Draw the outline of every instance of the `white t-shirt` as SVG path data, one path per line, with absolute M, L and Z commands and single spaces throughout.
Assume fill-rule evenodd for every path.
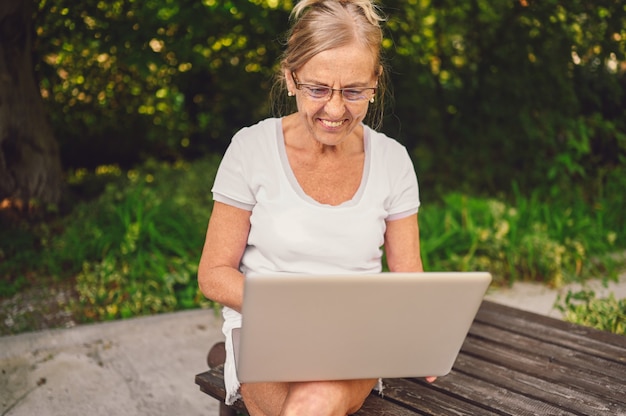
M 241 261 L 241 271 L 246 275 L 257 273 L 380 273 L 386 220 L 398 219 L 416 213 L 420 204 L 417 180 L 412 162 L 405 148 L 395 140 L 364 126 L 365 163 L 360 187 L 352 199 L 338 206 L 321 204 L 305 194 L 299 185 L 288 163 L 283 136 L 281 119 L 267 119 L 255 125 L 241 130 L 235 135 L 221 162 L 212 190 L 215 200 L 252 211 L 251 226 L 247 245 Z
M 365 160 L 361 184 L 353 199 L 337 206 L 321 204 L 305 194 L 299 185 L 289 164 L 285 147 L 281 119 L 271 118 L 239 131 L 233 138 L 220 164 L 212 190 L 214 200 L 251 211 L 251 226 L 246 247 L 241 262 L 240 269 L 244 275 L 272 273 L 376 273 L 382 270 L 382 249 L 387 221 L 401 218 L 417 213 L 420 204 L 417 180 L 412 162 L 405 148 L 394 140 L 364 125 Z M 241 314 L 225 306 L 223 312 L 227 354 L 224 372 L 228 405 L 238 397 L 239 382 L 236 377 L 231 330 L 241 326 Z

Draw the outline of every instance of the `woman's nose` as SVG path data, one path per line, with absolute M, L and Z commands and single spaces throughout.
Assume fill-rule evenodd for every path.
M 331 116 L 335 115 L 336 116 L 340 116 L 344 114 L 345 106 L 343 96 L 340 91 L 333 90 L 330 98 L 327 102 L 325 106 L 325 111 Z

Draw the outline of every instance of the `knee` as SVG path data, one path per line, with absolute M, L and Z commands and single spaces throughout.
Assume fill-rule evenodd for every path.
M 354 413 L 359 410 L 363 404 L 368 393 L 360 394 L 354 391 L 349 384 L 341 382 L 308 382 L 306 383 L 295 383 L 291 385 L 284 405 L 282 414 L 286 416 L 297 415 L 314 415 L 343 416 Z
M 292 384 L 283 408 L 282 415 L 286 416 L 299 415 L 333 415 L 337 414 L 336 392 L 331 389 L 326 388 L 322 383 L 313 382 L 311 383 L 296 383 Z M 344 414 L 340 416 L 345 416 L 345 412 Z
M 240 392 L 249 414 L 252 416 L 263 415 L 275 415 L 279 414 L 285 400 L 287 393 L 287 384 L 283 383 L 261 383 L 247 384 L 245 383 L 241 385 Z

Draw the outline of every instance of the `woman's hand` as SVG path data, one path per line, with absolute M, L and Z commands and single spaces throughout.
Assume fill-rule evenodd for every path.
M 432 383 L 438 378 L 435 376 L 427 376 L 429 377 L 425 377 L 425 378 L 428 383 Z

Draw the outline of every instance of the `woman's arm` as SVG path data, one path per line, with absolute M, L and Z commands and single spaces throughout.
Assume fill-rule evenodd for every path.
M 388 266 L 391 272 L 423 272 L 423 267 L 420 253 L 419 228 L 417 214 L 405 218 L 393 221 L 388 221 L 385 236 L 385 246 Z M 437 377 L 432 376 L 424 378 L 430 383 L 434 382 Z
M 200 289 L 207 298 L 236 310 L 240 312 L 243 296 L 244 276 L 239 270 L 240 262 L 247 243 L 250 226 L 250 218 L 251 212 L 215 201 L 209 223 L 198 271 L 198 280 Z
M 391 272 L 419 272 L 423 271 L 423 267 L 420 252 L 419 228 L 417 214 L 400 219 L 386 222 L 385 242 L 385 249 L 388 267 Z

